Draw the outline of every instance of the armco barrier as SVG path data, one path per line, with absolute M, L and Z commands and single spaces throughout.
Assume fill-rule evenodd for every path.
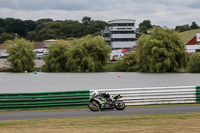
M 93 92 L 96 91 L 102 92 L 106 92 L 112 95 L 115 94 L 120 94 L 123 96 L 122 99 L 126 104 L 127 105 L 141 105 L 160 104 L 167 104 L 186 103 L 193 103 L 200 102 L 200 86 L 179 86 L 177 87 L 161 87 L 141 88 L 132 88 L 112 89 L 107 89 L 91 90 L 90 92 L 91 96 Z
M 196 102 L 199 103 L 200 103 L 200 86 L 196 86 Z
M 81 107 L 87 107 L 88 103 L 88 101 L 90 97 L 94 91 L 105 92 L 111 94 L 111 95 L 116 94 L 120 94 L 124 97 L 122 99 L 126 104 L 127 105 L 139 105 L 162 104 L 166 104 L 189 103 L 200 103 L 200 86 L 179 86 L 177 87 L 164 87 L 132 88 L 110 89 L 88 90 L 75 91 L 53 92 L 26 93 L 6 93 L 4 94 L 0 93 L 0 110 L 18 110 L 33 109 L 54 108 L 58 108 Z
M 33 109 L 52 108 L 59 108 L 78 107 L 87 107 L 89 98 L 89 94 L 90 92 L 91 91 L 87 90 L 76 91 L 56 92 L 49 92 L 29 93 L 8 93 L 4 94 L 0 93 L 0 110 L 18 110 Z

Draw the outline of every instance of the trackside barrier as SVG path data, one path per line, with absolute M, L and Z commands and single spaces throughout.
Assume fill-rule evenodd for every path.
M 196 102 L 199 103 L 200 103 L 200 86 L 196 86 Z
M 83 107 L 88 107 L 88 101 L 90 97 L 93 93 L 95 91 L 104 92 L 108 93 L 112 95 L 116 94 L 120 94 L 124 97 L 122 99 L 126 104 L 127 105 L 139 105 L 162 104 L 166 104 L 189 103 L 200 103 L 200 86 L 179 86 L 175 87 L 164 87 L 132 88 L 110 89 L 88 90 L 75 91 L 53 92 L 49 92 L 27 93 L 0 93 L 0 110 L 15 110 L 36 109 L 59 108 Z
M 94 91 L 105 92 L 111 94 L 111 95 L 116 94 L 120 94 L 123 96 L 122 99 L 126 104 L 127 105 L 141 105 L 160 104 L 168 104 L 187 103 L 200 103 L 200 86 L 179 86 L 175 87 L 161 87 L 141 88 L 132 88 L 112 89 L 106 89 L 92 90 L 90 91 L 90 95 L 92 95 Z
M 90 91 L 88 90 L 83 90 L 79 91 L 75 91 L 55 92 L 49 92 L 29 93 L 3 93 L 5 94 L 0 93 L 0 110 L 21 110 L 30 109 L 57 108 L 61 108 L 80 107 L 87 107 L 89 98 Z

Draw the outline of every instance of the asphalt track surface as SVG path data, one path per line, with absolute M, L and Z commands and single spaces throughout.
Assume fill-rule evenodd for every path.
M 34 119 L 38 119 L 57 118 L 76 117 L 83 117 L 102 116 L 107 116 L 126 115 L 133 115 L 152 114 L 160 114 L 179 113 L 187 113 L 200 112 L 200 105 L 195 105 L 193 106 L 183 106 L 165 107 L 153 107 L 135 108 L 126 108 L 126 109 L 122 111 L 114 110 L 107 110 L 103 111 L 93 112 L 88 109 L 89 110 L 81 110 L 63 111 L 53 111 L 35 112 L 27 112 L 9 113 L 0 113 L 0 121 L 11 120 L 15 120 Z

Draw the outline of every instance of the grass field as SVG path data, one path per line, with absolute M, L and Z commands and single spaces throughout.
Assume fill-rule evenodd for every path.
M 92 117 L 63 118 L 53 119 L 26 120 L 4 121 L 0 121 L 0 132 L 3 133 L 58 133 L 56 132 L 63 133 L 130 133 L 186 133 L 199 133 L 200 129 L 199 122 L 200 124 L 200 113 L 182 113 L 180 114 L 176 114 L 142 115 L 136 115 L 114 116 Z
M 196 37 L 196 33 L 200 33 L 200 29 L 194 29 L 196 30 L 191 30 L 183 32 L 180 33 L 180 35 L 182 38 L 184 42 L 184 44 L 185 44 L 191 40 L 195 35 Z

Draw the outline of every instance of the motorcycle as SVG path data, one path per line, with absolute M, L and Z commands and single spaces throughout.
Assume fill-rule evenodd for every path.
M 99 111 L 100 108 L 103 112 L 104 109 L 114 109 L 114 108 L 118 110 L 124 110 L 125 108 L 125 104 L 122 100 L 118 100 L 118 99 L 123 97 L 119 94 L 113 95 L 111 98 L 109 94 L 103 93 L 98 94 L 94 93 L 92 97 L 91 97 L 89 101 L 88 108 L 92 111 Z

